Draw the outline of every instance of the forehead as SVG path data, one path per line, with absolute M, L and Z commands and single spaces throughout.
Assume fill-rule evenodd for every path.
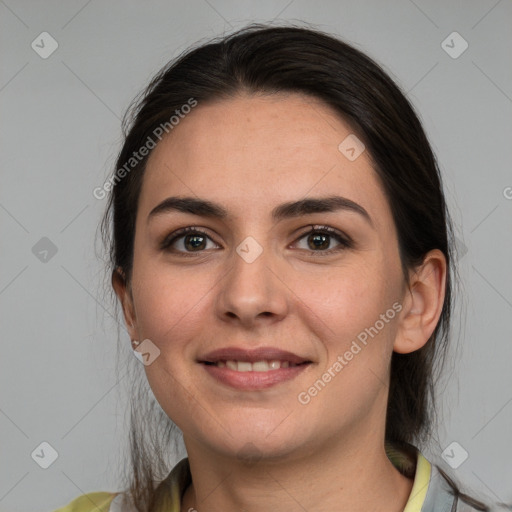
M 386 209 L 386 203 L 376 174 L 366 150 L 354 160 L 350 160 L 339 148 L 340 143 L 354 136 L 352 128 L 335 111 L 318 99 L 296 94 L 263 96 L 245 95 L 198 106 L 179 123 L 154 149 L 148 160 L 139 203 L 140 210 L 146 213 L 159 202 L 171 195 L 194 195 L 211 199 L 249 214 L 251 205 L 257 209 L 268 206 L 269 212 L 276 203 L 302 198 L 308 195 L 327 195 L 337 193 L 357 202 L 366 204 L 371 209 Z

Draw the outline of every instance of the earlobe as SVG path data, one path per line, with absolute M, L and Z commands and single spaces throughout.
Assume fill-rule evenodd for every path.
M 440 318 L 444 302 L 447 270 L 446 258 L 440 250 L 436 249 L 427 253 L 422 264 L 411 274 L 408 289 L 404 298 L 404 306 L 400 319 L 396 338 L 393 347 L 394 351 L 400 353 L 409 353 L 420 349 L 427 343 L 435 329 Z
M 120 267 L 113 270 L 111 282 L 115 292 L 121 304 L 126 325 L 131 339 L 136 339 L 137 334 L 136 329 L 136 319 L 130 285 L 128 284 L 124 273 Z

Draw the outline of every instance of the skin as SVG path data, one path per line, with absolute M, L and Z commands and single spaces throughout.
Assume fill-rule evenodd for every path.
M 183 432 L 194 482 L 183 495 L 182 510 L 217 511 L 306 510 L 310 512 L 340 510 L 404 510 L 413 482 L 400 474 L 389 461 L 383 448 L 391 352 L 409 353 L 424 346 L 439 320 L 443 302 L 447 263 L 438 249 L 428 253 L 422 266 L 411 270 L 408 283 L 401 269 L 396 231 L 389 206 L 366 150 L 351 162 L 337 148 L 353 130 L 329 107 L 315 99 L 297 94 L 264 96 L 246 95 L 196 107 L 153 151 L 148 160 L 137 213 L 132 280 L 127 284 L 117 272 L 113 280 L 132 340 L 151 340 L 161 353 L 145 370 L 150 386 L 163 409 Z M 313 362 L 291 381 L 260 391 L 238 391 L 214 380 L 197 361 L 200 354 L 229 345 L 250 348 L 270 346 L 298 354 Z M 373 325 L 397 301 L 403 308 L 306 406 L 297 401 L 299 393 L 308 390 L 349 348 L 360 332 Z M 371 218 L 371 223 L 358 213 L 345 210 L 310 214 L 275 222 L 269 214 L 280 203 L 333 195 L 343 196 L 365 208 Z M 181 212 L 170 212 L 148 219 L 149 212 L 168 196 L 197 197 L 218 203 L 229 211 L 227 219 L 214 219 Z M 169 234 L 190 225 L 208 232 L 206 247 L 195 253 L 179 238 L 173 248 L 161 249 L 158 244 Z M 328 238 L 331 254 L 312 248 L 308 225 L 330 226 L 353 239 L 353 247 L 344 247 L 333 237 Z M 247 263 L 235 250 L 248 235 L 254 238 L 264 251 L 253 263 Z

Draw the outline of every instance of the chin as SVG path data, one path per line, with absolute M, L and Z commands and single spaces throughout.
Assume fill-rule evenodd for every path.
M 201 436 L 194 436 L 196 440 L 202 439 L 203 443 L 209 446 L 210 450 L 224 457 L 238 459 L 249 464 L 255 463 L 259 461 L 274 461 L 289 458 L 292 454 L 296 454 L 304 448 L 304 444 L 307 440 L 303 439 L 299 428 L 294 432 L 289 429 L 277 432 L 274 426 L 270 427 L 269 423 L 265 424 L 264 430 L 252 427 L 244 422 L 241 422 L 237 425 L 225 430 L 221 429 L 214 432 L 210 430 L 201 431 Z
M 277 439 L 271 442 L 267 439 L 259 439 L 255 438 L 251 440 L 249 438 L 238 441 L 240 448 L 235 451 L 231 451 L 228 455 L 248 464 L 253 464 L 259 462 L 270 462 L 288 458 L 298 450 L 300 446 L 296 446 L 298 440 L 294 440 L 293 445 Z

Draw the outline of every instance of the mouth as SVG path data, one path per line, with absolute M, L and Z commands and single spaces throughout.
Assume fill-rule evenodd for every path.
M 197 360 L 214 379 L 227 386 L 241 390 L 255 390 L 267 388 L 292 379 L 312 364 L 311 360 L 290 352 L 284 351 L 269 347 L 264 347 L 257 349 L 249 350 L 232 347 L 228 347 L 211 352 L 201 357 Z
M 220 361 L 212 362 L 204 361 L 201 363 L 208 365 L 213 365 L 220 369 L 226 367 L 229 369 L 240 372 L 267 372 L 280 369 L 281 368 L 288 368 L 310 363 L 307 361 L 297 364 L 296 364 L 287 360 L 263 360 L 252 362 L 248 361 L 226 360 L 218 360 Z

